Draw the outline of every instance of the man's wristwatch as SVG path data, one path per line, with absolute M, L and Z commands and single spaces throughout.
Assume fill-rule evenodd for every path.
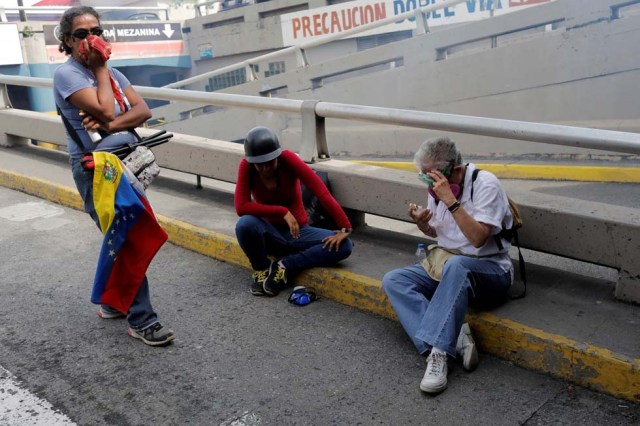
M 352 228 L 343 228 L 345 227 L 341 228 L 341 232 L 344 233 L 348 233 L 348 234 L 352 233 Z

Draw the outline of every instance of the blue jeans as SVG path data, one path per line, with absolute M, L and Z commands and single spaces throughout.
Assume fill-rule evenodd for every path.
M 486 258 L 475 258 L 463 256 L 454 256 L 446 262 L 443 271 L 443 280 L 439 283 L 429 277 L 422 265 L 417 264 L 388 272 L 383 278 L 382 285 L 403 327 L 420 353 L 424 354 L 434 347 L 441 349 L 454 357 L 456 356 L 456 343 L 470 301 L 475 303 L 479 308 L 492 308 L 505 301 L 511 282 L 511 273 L 505 271 L 495 262 Z
M 249 260 L 254 270 L 264 270 L 269 268 L 271 262 L 268 256 L 280 257 L 285 256 L 281 260 L 286 269 L 293 273 L 313 267 L 321 267 L 332 266 L 351 255 L 353 244 L 349 238 L 343 240 L 338 250 L 329 251 L 328 248 L 323 248 L 323 238 L 334 235 L 334 231 L 310 226 L 301 226 L 299 238 L 295 239 L 291 236 L 289 228 L 278 228 L 262 218 L 250 215 L 245 215 L 240 218 L 236 225 L 236 234 L 239 244 Z
M 130 326 L 135 329 L 141 330 L 157 322 L 157 316 L 151 305 L 148 281 L 146 275 L 141 286 L 128 312 L 127 319 Z M 84 209 L 91 217 L 100 230 L 99 221 L 95 209 L 93 201 L 93 171 L 83 169 L 81 165 L 80 159 L 71 159 L 73 177 L 80 195 L 84 202 Z

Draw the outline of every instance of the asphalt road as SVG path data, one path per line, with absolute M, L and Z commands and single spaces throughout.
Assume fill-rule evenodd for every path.
M 398 324 L 324 299 L 303 308 L 287 304 L 285 294 L 271 299 L 252 297 L 248 292 L 249 272 L 166 243 L 149 269 L 153 303 L 163 322 L 178 334 L 173 346 L 153 349 L 126 335 L 126 320 L 101 320 L 96 314 L 97 308 L 88 301 L 101 235 L 87 215 L 12 190 L 0 189 L 0 425 L 56 424 L 51 422 L 38 423 L 44 414 L 29 409 L 25 401 L 12 406 L 11 391 L 3 380 L 10 373 L 16 386 L 50 405 L 63 419 L 57 424 L 102 425 L 368 425 L 458 424 L 526 425 L 636 425 L 640 420 L 640 406 L 586 390 L 483 354 L 479 369 L 466 374 L 456 362 L 450 363 L 449 389 L 434 398 L 420 392 L 418 386 L 426 365 L 416 353 Z

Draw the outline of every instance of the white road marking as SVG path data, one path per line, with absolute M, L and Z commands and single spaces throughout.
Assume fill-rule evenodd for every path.
M 48 231 L 56 229 L 73 223 L 71 220 L 63 218 L 45 218 L 47 219 L 38 220 L 34 221 L 31 225 L 32 229 L 40 231 Z
M 36 396 L 25 389 L 21 388 L 16 378 L 7 370 L 0 366 L 0 425 L 23 426 L 71 426 L 76 424 L 65 415 L 56 411 L 50 403 Z
M 249 411 L 245 411 L 240 417 L 234 418 L 227 420 L 220 424 L 220 426 L 257 426 L 262 423 L 261 418 L 255 413 L 250 413 Z
M 20 222 L 40 218 L 49 218 L 55 216 L 61 215 L 65 212 L 63 209 L 52 205 L 43 201 L 41 202 L 29 202 L 16 204 L 0 209 L 0 217 L 11 221 Z

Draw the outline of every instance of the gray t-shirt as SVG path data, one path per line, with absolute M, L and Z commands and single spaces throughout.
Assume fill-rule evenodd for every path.
M 79 114 L 80 109 L 68 101 L 69 96 L 82 89 L 89 88 L 97 88 L 97 82 L 92 72 L 70 56 L 67 61 L 55 70 L 53 82 L 55 102 L 76 132 L 83 144 L 86 151 L 111 151 L 124 145 L 136 142 L 136 137 L 129 131 L 116 132 L 106 137 L 96 144 L 92 141 L 82 125 L 82 118 Z M 69 153 L 72 159 L 82 158 L 84 149 L 79 148 L 67 131 L 68 147 Z M 110 73 L 118 83 L 122 91 L 131 85 L 127 78 L 118 70 L 108 67 Z M 123 113 L 115 101 L 115 115 L 117 116 Z

